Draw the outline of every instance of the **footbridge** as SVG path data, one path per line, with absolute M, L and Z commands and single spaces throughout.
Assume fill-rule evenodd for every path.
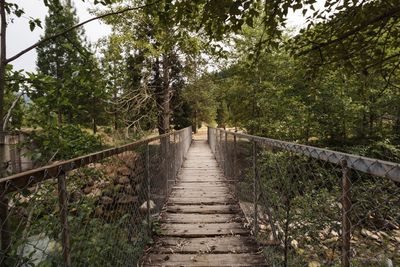
M 191 127 L 184 129 L 35 169 L 0 179 L 0 266 L 311 266 L 396 266 L 400 264 L 400 164 L 335 151 L 214 128 L 203 128 L 193 136 Z

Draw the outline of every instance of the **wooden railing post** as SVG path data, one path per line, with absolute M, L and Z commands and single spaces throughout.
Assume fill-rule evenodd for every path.
M 341 161 L 342 171 L 342 254 L 341 267 L 350 267 L 350 255 L 351 227 L 350 212 L 351 206 L 350 189 L 351 191 L 350 171 L 348 167 L 346 158 Z
M 150 166 L 149 147 L 149 143 L 146 143 L 145 162 L 146 173 L 147 193 L 147 215 L 146 220 L 147 218 L 148 235 L 151 236 L 152 232 L 151 225 L 150 214 L 151 208 L 150 210 L 151 192 L 151 185 L 150 170 Z
M 0 229 L 1 239 L 1 249 L 0 262 L 0 266 L 7 266 L 7 257 L 11 244 L 11 238 L 10 233 L 8 216 L 9 200 L 6 196 L 5 193 L 6 188 L 5 187 L 5 183 L 3 183 L 0 187 L 0 221 L 0 225 L 1 231 Z
M 58 174 L 57 181 L 58 179 L 59 208 L 60 206 L 60 221 L 62 229 L 62 240 L 63 258 L 63 262 L 65 267 L 71 267 L 70 246 L 70 241 L 68 221 L 68 196 L 66 182 L 66 175 L 64 171 L 60 168 Z
M 254 236 L 257 237 L 258 231 L 258 180 L 257 161 L 257 156 L 256 145 L 256 141 L 253 140 L 252 152 L 253 164 L 253 194 L 254 214 Z

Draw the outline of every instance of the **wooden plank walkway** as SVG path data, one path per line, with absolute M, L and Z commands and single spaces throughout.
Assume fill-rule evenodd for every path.
M 266 266 L 265 259 L 250 234 L 249 229 L 244 227 L 244 218 L 237 201 L 231 194 L 227 182 L 203 136 L 196 136 L 178 176 L 178 181 L 173 190 L 165 208 L 161 215 L 161 233 L 149 253 L 144 260 L 144 266 Z

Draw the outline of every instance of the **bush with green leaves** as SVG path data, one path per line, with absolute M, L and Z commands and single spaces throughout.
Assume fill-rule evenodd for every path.
M 40 130 L 33 132 L 30 136 L 30 141 L 34 148 L 30 154 L 31 157 L 36 163 L 41 164 L 48 162 L 50 160 L 64 160 L 80 156 L 100 150 L 103 147 L 100 138 L 83 131 L 79 126 L 66 124 L 59 127 L 50 125 L 44 130 Z

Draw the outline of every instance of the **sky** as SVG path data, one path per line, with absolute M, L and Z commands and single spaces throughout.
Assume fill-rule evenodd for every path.
M 13 23 L 9 23 L 7 41 L 7 54 L 9 58 L 18 52 L 38 41 L 43 34 L 44 30 L 37 27 L 33 32 L 30 31 L 28 22 L 30 17 L 39 18 L 42 22 L 43 27 L 47 9 L 44 5 L 42 0 L 15 0 L 13 1 L 25 10 L 23 17 L 14 19 Z M 111 33 L 111 28 L 107 25 L 99 21 L 93 21 L 84 26 L 88 42 L 95 42 L 101 38 L 106 36 Z M 15 70 L 23 69 L 27 71 L 35 71 L 36 67 L 36 51 L 32 50 L 11 63 L 14 67 Z M 77 10 L 77 14 L 80 21 L 83 21 L 92 17 L 94 17 L 87 10 L 94 7 L 93 1 L 72 0 Z M 288 26 L 292 28 L 299 28 L 304 25 L 305 21 L 300 11 L 296 12 L 297 13 L 290 12 L 288 16 Z
M 29 17 L 38 18 L 42 21 L 42 26 L 44 26 L 45 17 L 47 13 L 47 9 L 44 5 L 42 0 L 14 0 L 14 2 L 24 9 L 25 13 L 22 18 L 15 18 L 13 23 L 9 23 L 7 39 L 7 57 L 11 57 L 18 52 L 40 40 L 40 36 L 44 34 L 44 30 L 37 27 L 33 32 L 30 31 L 29 26 Z M 107 35 L 111 32 L 111 28 L 107 25 L 98 21 L 94 21 L 85 25 L 84 27 L 88 42 L 95 42 L 99 39 Z M 11 63 L 16 70 L 21 69 L 28 71 L 34 71 L 36 68 L 36 51 L 32 50 Z M 91 1 L 73 0 L 74 6 L 76 7 L 78 16 L 80 21 L 83 21 L 94 16 L 88 13 L 88 9 L 94 7 L 93 2 Z

